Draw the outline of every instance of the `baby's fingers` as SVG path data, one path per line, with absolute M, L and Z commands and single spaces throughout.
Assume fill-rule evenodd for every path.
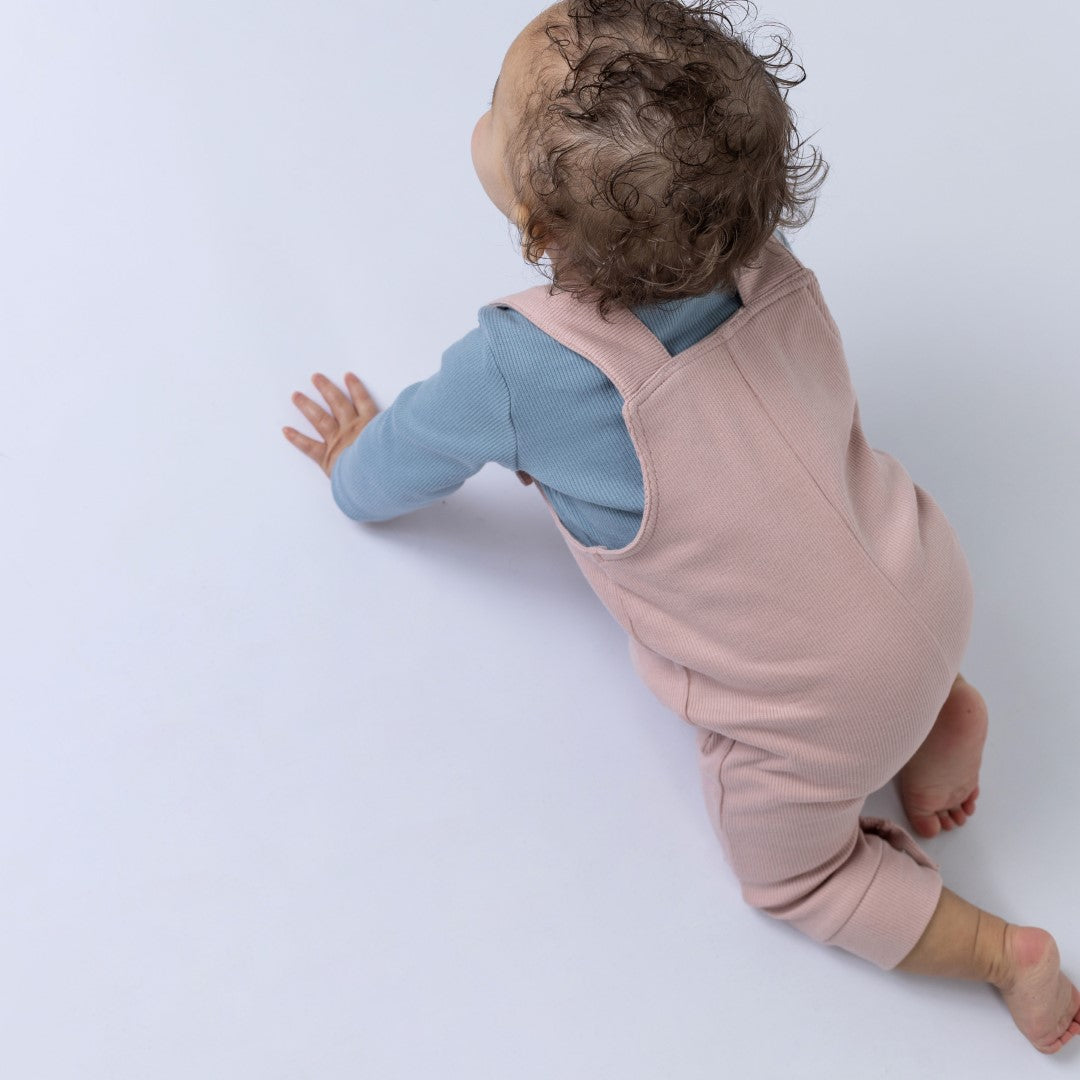
M 338 427 L 337 421 L 327 413 L 316 403 L 298 390 L 292 396 L 293 402 L 314 426 L 325 442 L 329 442 Z
M 363 417 L 370 416 L 378 412 L 378 408 L 361 380 L 352 371 L 345 374 L 345 381 L 354 405 L 359 416 Z
M 312 439 L 290 427 L 286 427 L 282 429 L 286 438 L 295 446 L 322 466 L 325 450 L 325 444 Z
M 312 376 L 312 381 L 329 405 L 334 417 L 340 425 L 345 426 L 354 420 L 352 403 L 341 391 L 337 386 L 322 374 L 318 373 Z

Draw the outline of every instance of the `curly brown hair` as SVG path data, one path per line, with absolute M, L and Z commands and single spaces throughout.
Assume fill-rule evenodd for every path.
M 807 76 L 782 77 L 793 56 L 780 34 L 774 51 L 759 57 L 728 16 L 732 3 L 723 0 L 570 0 L 556 20 L 539 28 L 549 41 L 538 77 L 507 148 L 511 182 L 525 211 L 518 238 L 527 261 L 539 266 L 546 251 L 553 287 L 597 303 L 603 317 L 611 304 L 641 305 L 734 287 L 733 270 L 750 263 L 777 227 L 800 228 L 810 219 L 817 190 L 829 169 L 817 152 L 804 164 L 787 93 Z

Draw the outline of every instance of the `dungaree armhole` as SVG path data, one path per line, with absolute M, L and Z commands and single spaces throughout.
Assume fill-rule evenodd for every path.
M 634 405 L 628 401 L 623 407 L 622 414 L 641 469 L 644 492 L 644 503 L 642 517 L 639 527 L 633 538 L 622 548 L 613 549 L 597 545 L 585 545 L 575 537 L 563 523 L 541 484 L 535 484 L 550 512 L 560 533 L 572 551 L 591 560 L 602 561 L 623 558 L 636 553 L 646 542 L 654 527 L 658 504 L 656 485 L 643 436 L 634 423 Z
M 658 505 L 657 487 L 644 434 L 636 423 L 637 409 L 656 386 L 655 373 L 646 382 L 651 389 L 645 390 L 640 385 L 625 398 L 621 413 L 641 471 L 643 487 L 643 511 L 638 530 L 628 543 L 620 548 L 608 548 L 601 545 L 585 545 L 567 529 L 540 483 L 535 484 L 548 507 L 559 531 L 573 553 L 595 561 L 617 560 L 633 555 L 646 543 L 654 528 Z M 502 301 L 495 301 L 490 305 L 498 308 L 516 310 L 545 333 L 549 333 L 525 312 Z M 635 318 L 642 332 L 651 338 L 657 350 L 667 355 L 662 344 L 640 320 Z M 677 358 L 666 356 L 669 363 L 661 364 L 658 370 L 669 369 Z M 601 366 L 580 353 L 586 361 L 603 370 Z M 565 347 L 578 351 L 562 341 Z M 614 383 L 605 370 L 604 375 Z
M 753 307 L 748 305 L 741 289 L 737 290 L 741 305 L 739 310 L 700 340 L 673 356 L 667 353 L 663 344 L 640 318 L 631 311 L 632 319 L 641 336 L 652 343 L 653 351 L 666 357 L 645 380 L 634 388 L 624 401 L 622 415 L 642 473 L 644 500 L 642 519 L 637 532 L 626 546 L 615 549 L 583 544 L 564 525 L 542 486 L 536 484 L 569 548 L 576 554 L 598 562 L 622 559 L 636 554 L 645 544 L 654 530 L 659 502 L 657 487 L 644 434 L 635 421 L 637 411 L 650 395 L 679 369 L 716 347 L 726 348 L 727 338 L 762 312 L 757 303 L 764 301 L 764 307 L 805 285 L 812 273 L 791 256 L 794 267 L 762 295 L 752 297 Z M 516 310 L 531 322 L 529 315 L 502 301 L 494 301 L 492 307 Z
M 740 291 L 740 309 L 696 343 L 668 358 L 653 371 L 625 402 L 622 414 L 642 472 L 644 491 L 644 504 L 642 520 L 638 532 L 627 545 L 618 549 L 609 549 L 598 545 L 588 546 L 582 544 L 560 525 L 573 549 L 580 553 L 602 561 L 624 558 L 634 554 L 645 544 L 655 525 L 659 499 L 644 434 L 636 427 L 635 420 L 637 410 L 653 392 L 677 371 L 718 346 L 727 350 L 727 338 L 761 312 L 756 306 L 752 309 L 746 305 Z M 765 307 L 807 284 L 813 273 L 796 262 L 796 267 L 765 293 Z M 664 345 L 640 318 L 631 311 L 634 321 L 642 335 L 652 340 L 656 350 L 666 352 Z

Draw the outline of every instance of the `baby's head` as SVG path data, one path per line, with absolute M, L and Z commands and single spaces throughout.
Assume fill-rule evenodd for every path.
M 702 294 L 734 285 L 734 270 L 752 261 L 776 227 L 801 228 L 812 213 L 813 195 L 828 170 L 816 151 L 807 164 L 799 163 L 800 143 L 785 95 L 806 77 L 781 78 L 792 55 L 780 38 L 776 50 L 760 58 L 736 33 L 722 0 L 681 3 L 676 0 L 559 0 L 527 25 L 506 54 L 489 111 L 478 121 L 471 148 L 477 173 L 492 202 L 520 229 L 524 256 L 535 265 L 546 254 L 554 285 L 607 308 L 611 303 L 631 306 Z

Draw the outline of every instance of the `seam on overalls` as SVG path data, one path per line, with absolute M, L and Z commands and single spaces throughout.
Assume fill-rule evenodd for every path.
M 644 493 L 643 519 L 640 536 L 633 541 L 630 551 L 621 553 L 618 549 L 587 552 L 597 565 L 635 556 L 646 546 L 655 529 L 660 510 L 659 490 L 653 472 L 653 457 L 646 434 L 636 423 L 637 410 L 662 386 L 689 364 L 697 362 L 701 355 L 696 346 L 692 346 L 668 360 L 636 387 L 624 395 L 623 416 L 641 468 Z M 805 278 L 812 273 L 803 266 L 782 278 L 763 294 L 767 307 L 777 300 L 805 286 Z M 760 311 L 754 311 L 740 319 L 741 311 L 719 327 L 717 342 L 723 346 L 728 336 L 757 317 Z
M 616 587 L 615 593 L 620 611 L 625 622 L 625 627 L 633 640 L 637 642 L 641 647 L 651 652 L 656 651 L 645 643 L 637 633 L 627 605 L 626 598 L 630 594 L 629 590 L 622 587 Z M 689 719 L 688 711 L 690 691 L 690 670 L 684 665 L 679 664 L 678 666 L 682 672 L 685 682 L 685 687 L 681 712 L 675 713 L 688 723 L 695 723 Z M 669 657 L 664 657 L 673 663 Z
M 725 339 L 721 344 L 735 369 L 772 427 L 791 454 L 854 539 L 865 558 L 901 601 L 905 609 L 922 628 L 938 654 L 947 674 L 952 671 L 944 648 L 937 635 L 924 619 L 915 606 L 890 577 L 874 559 L 847 517 L 824 489 L 786 435 L 747 377 L 733 351 Z M 774 303 L 788 296 L 787 292 L 772 299 L 765 307 L 754 313 L 752 318 L 763 312 Z
M 709 334 L 699 344 L 713 337 L 713 343 L 726 349 L 729 338 L 751 323 L 776 302 L 806 286 L 811 272 L 804 268 L 784 276 L 770 287 L 762 296 L 755 299 L 754 304 L 763 303 L 763 307 L 752 310 L 748 307 L 742 309 L 719 327 L 714 336 Z M 702 354 L 695 345 L 677 354 L 641 382 L 626 399 L 636 408 L 647 401 L 662 385 L 686 366 L 700 361 Z
M 728 737 L 729 743 L 716 767 L 717 783 L 720 795 L 717 810 L 717 820 L 723 832 L 723 813 L 726 789 L 723 779 L 723 769 L 736 743 L 734 739 Z M 726 737 L 717 732 L 717 737 Z
M 637 632 L 627 604 L 626 598 L 630 591 L 620 587 L 616 583 L 611 581 L 610 574 L 607 579 L 614 587 L 614 591 L 621 614 L 627 631 L 631 638 L 643 648 L 650 652 L 655 652 L 652 648 L 644 643 Z

